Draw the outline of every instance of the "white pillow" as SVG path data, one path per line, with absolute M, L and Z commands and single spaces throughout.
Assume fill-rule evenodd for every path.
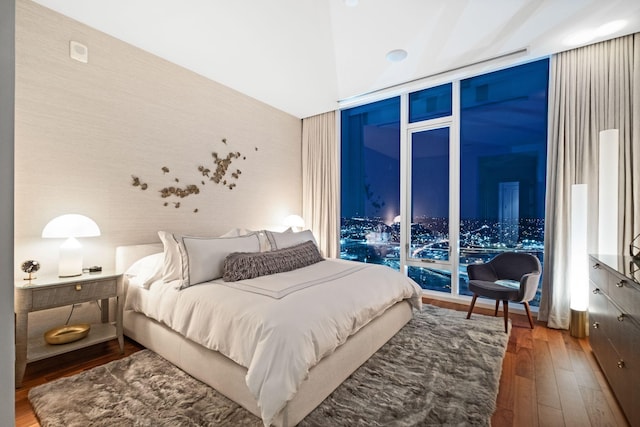
M 235 228 L 220 236 L 221 237 L 235 237 L 244 236 L 252 234 L 257 234 L 260 244 L 260 251 L 263 252 L 269 251 L 272 249 L 269 241 L 266 234 L 265 230 L 254 231 L 252 230 L 241 228 Z
M 225 238 L 211 238 L 203 237 L 181 236 L 177 238 L 180 244 L 181 264 L 181 268 L 183 275 L 180 290 L 193 285 L 222 277 L 223 273 L 224 260 L 230 254 L 234 252 L 260 252 L 260 243 L 257 234 L 251 234 L 244 236 Z
M 158 234 L 164 246 L 164 257 L 162 273 L 162 280 L 165 282 L 170 282 L 176 280 L 182 280 L 183 276 L 182 267 L 182 259 L 178 242 L 173 233 L 163 231 L 159 231 Z
M 227 238 L 225 237 L 237 237 L 249 234 L 250 232 L 251 231 L 245 229 L 239 228 L 234 228 L 223 234 L 219 237 Z
M 256 234 L 259 240 L 260 246 L 260 252 L 266 252 L 276 248 L 272 248 L 267 235 L 267 231 L 263 230 L 260 230 L 258 231 L 253 232 L 253 234 Z
M 140 259 L 130 266 L 124 274 L 128 277 L 129 283 L 143 288 L 148 289 L 152 283 L 161 278 L 164 264 L 164 253 L 158 253 L 146 256 Z
M 287 231 L 283 232 L 277 232 L 267 231 L 265 232 L 269 241 L 272 250 L 285 248 L 297 245 L 311 240 L 317 247 L 317 243 L 311 231 L 309 230 L 305 230 L 300 232 L 291 232 Z
M 262 252 L 271 251 L 271 246 L 267 237 L 265 230 L 253 231 L 248 229 L 240 228 L 234 228 L 223 234 L 219 237 L 227 238 L 228 237 L 235 237 L 244 236 L 252 234 L 257 234 L 258 238 L 260 242 L 260 251 Z M 292 230 L 288 229 L 287 232 Z

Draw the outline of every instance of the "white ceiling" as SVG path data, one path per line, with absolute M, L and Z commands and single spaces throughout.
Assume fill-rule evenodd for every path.
M 520 62 L 568 49 L 563 40 L 573 32 L 595 28 L 612 21 L 624 19 L 628 24 L 617 33 L 597 38 L 588 43 L 640 31 L 640 0 L 360 0 L 358 6 L 350 7 L 341 0 L 36 0 L 36 2 L 138 47 L 301 118 L 336 109 L 339 101 L 479 62 L 526 48 L 527 52 L 457 71 L 465 74 L 506 64 Z M 385 59 L 386 52 L 400 47 L 408 52 L 407 60 L 392 64 Z

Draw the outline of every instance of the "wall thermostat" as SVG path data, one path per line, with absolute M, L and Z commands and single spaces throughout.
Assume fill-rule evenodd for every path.
M 87 46 L 75 41 L 70 41 L 70 56 L 71 58 L 83 63 L 88 63 L 88 50 Z

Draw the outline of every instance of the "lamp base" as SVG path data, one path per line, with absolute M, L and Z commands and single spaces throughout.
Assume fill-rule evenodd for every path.
M 82 272 L 78 273 L 68 274 L 60 274 L 57 276 L 61 278 L 72 277 L 81 276 L 82 274 Z
M 577 338 L 583 338 L 587 336 L 588 328 L 588 311 L 585 310 L 583 311 L 571 309 L 570 320 L 570 336 Z
M 75 238 L 70 237 L 60 246 L 60 253 L 58 275 L 60 277 L 73 277 L 82 275 L 83 258 L 82 255 L 82 248 L 79 242 Z

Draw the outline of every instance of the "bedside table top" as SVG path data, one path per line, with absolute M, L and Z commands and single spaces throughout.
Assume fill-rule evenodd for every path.
M 17 289 L 29 289 L 41 287 L 53 286 L 83 282 L 94 280 L 101 280 L 117 278 L 123 275 L 112 270 L 103 270 L 102 272 L 90 273 L 83 273 L 82 275 L 70 277 L 60 277 L 51 275 L 47 276 L 39 276 L 35 279 L 29 280 L 14 281 L 14 287 Z

